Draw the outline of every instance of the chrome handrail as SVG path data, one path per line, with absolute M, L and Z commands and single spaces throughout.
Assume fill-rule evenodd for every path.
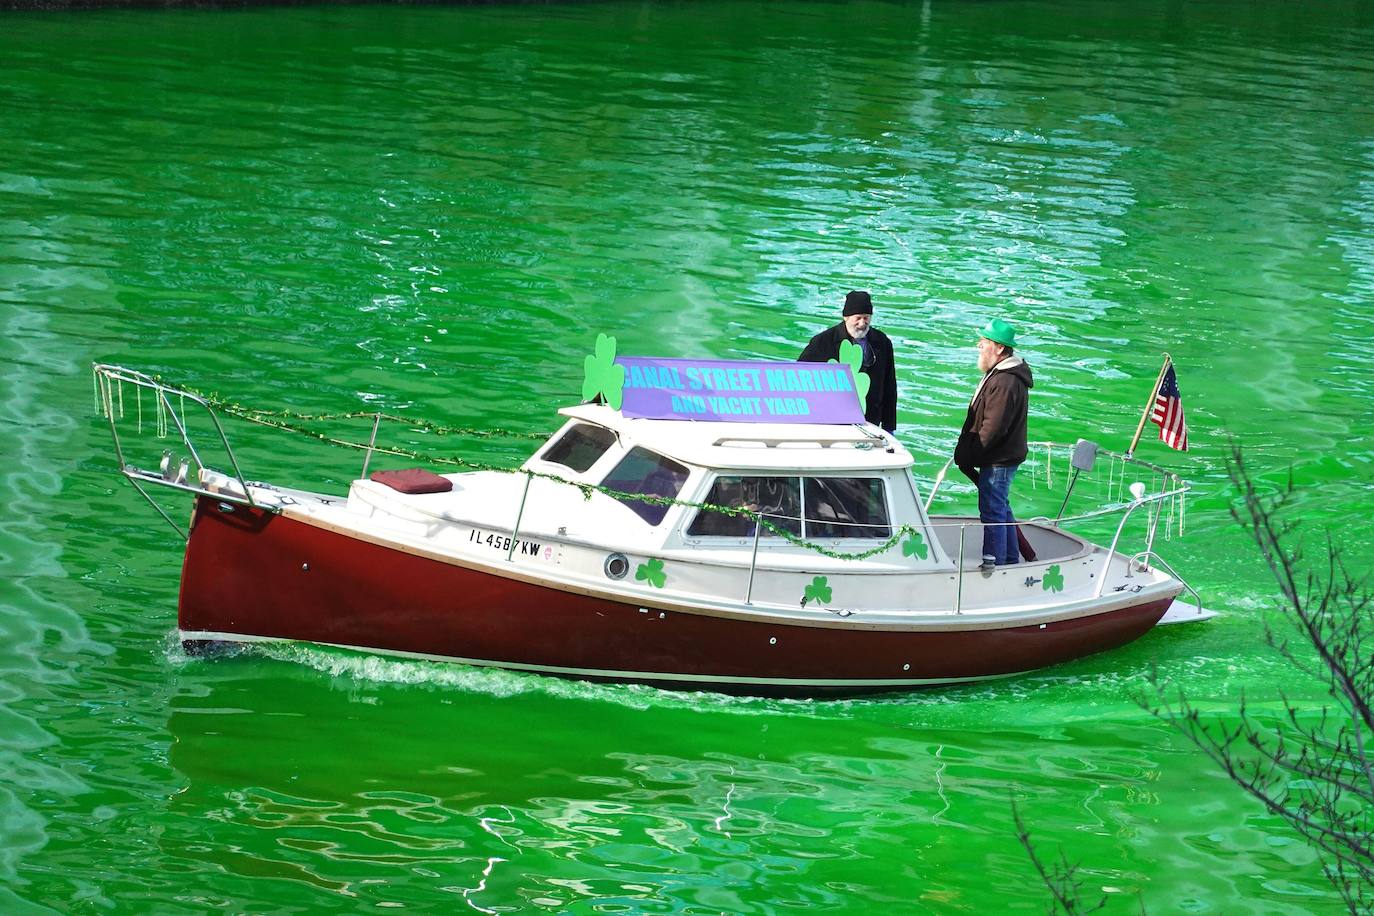
M 1102 517 L 1122 513 L 1122 517 L 1105 555 L 1102 576 L 1093 595 L 1101 598 L 1106 582 L 1106 575 L 1126 524 L 1133 512 L 1141 506 L 1162 504 L 1165 500 L 1190 492 L 1191 486 L 1185 482 L 1182 486 L 1141 497 L 1128 503 L 1118 503 L 1090 512 L 1054 520 L 1043 517 L 1015 520 L 1011 522 L 986 522 L 964 519 L 948 522 L 938 522 L 927 514 L 923 527 L 928 529 L 959 528 L 958 556 L 955 563 L 956 591 L 953 611 L 957 614 L 962 613 L 962 588 L 964 573 L 966 531 L 971 528 L 1028 524 L 1041 524 L 1060 529 L 1066 523 Z M 752 603 L 752 591 L 756 573 L 759 538 L 763 526 L 756 523 L 747 583 L 745 604 Z M 841 523 L 824 519 L 825 524 L 841 524 L 851 527 L 892 527 L 860 523 Z M 1157 556 L 1147 549 L 1146 554 Z
M 1200 594 L 1160 556 L 1151 550 L 1146 550 L 1132 556 L 1128 561 L 1128 567 L 1138 561 L 1142 561 L 1142 571 L 1148 569 L 1148 565 L 1144 565 L 1149 558 L 1153 557 L 1155 564 L 1163 567 L 1169 575 L 1180 582 L 1186 592 L 1190 593 L 1194 599 L 1199 614 L 1203 613 L 1203 606 Z
M 1063 527 L 1062 522 L 1073 522 L 1109 516 L 1130 508 L 1138 501 L 1133 500 L 1125 503 L 1116 503 L 1094 511 L 1057 520 L 1042 516 L 1016 520 L 1012 522 L 977 522 L 949 522 L 945 523 L 927 522 L 930 527 L 954 527 L 958 525 L 970 525 L 979 524 L 984 525 L 1032 523 L 1046 525 L 1050 527 Z M 1145 503 L 1161 502 L 1165 499 L 1187 493 L 1191 491 L 1191 485 L 1186 484 L 1179 488 L 1145 496 L 1138 502 Z M 928 516 L 928 518 L 939 518 L 942 516 Z
M 1134 501 L 1129 505 L 1124 513 L 1104 558 L 1103 569 L 1093 596 L 1095 598 L 1101 597 L 1106 585 L 1108 571 L 1122 532 L 1127 521 L 1136 508 L 1145 504 L 1149 500 L 1139 499 Z
M 527 500 L 531 482 L 533 478 L 532 474 L 526 473 L 524 486 L 514 525 L 512 529 L 511 542 L 506 558 L 508 562 L 512 561 L 518 539 L 518 533 L 523 516 Z
M 961 614 L 962 600 L 962 588 L 965 542 L 965 526 L 961 526 L 959 533 L 959 547 L 958 560 L 956 572 L 956 588 L 955 605 L 954 610 L 956 615 Z
M 934 478 L 934 482 L 924 504 L 924 510 L 929 514 L 930 507 L 938 490 L 943 483 L 949 469 L 953 464 L 954 460 L 951 456 Z
M 1180 482 L 1185 490 L 1192 488 L 1180 476 L 1177 472 L 1137 457 L 1098 447 L 1097 455 L 1120 461 L 1124 464 L 1130 464 L 1146 468 L 1151 471 Z M 948 470 L 955 463 L 952 456 L 946 462 L 935 477 L 923 508 L 928 512 L 938 491 L 947 477 Z M 1048 450 L 1059 449 L 1071 450 L 1073 446 L 1067 443 L 1060 443 L 1048 441 L 1028 442 L 1028 448 L 1043 447 Z
M 1155 556 L 1153 548 L 1163 501 L 1187 495 L 1192 486 L 1176 472 L 1134 456 L 1098 448 L 1097 454 L 1112 460 L 1145 468 L 1163 478 L 1167 489 L 1128 502 L 1111 504 L 1095 510 L 1072 516 L 1055 518 L 1039 517 L 1027 521 L 1061 528 L 1070 523 L 1122 513 L 1121 518 L 1104 558 L 1104 566 L 1093 597 L 1101 597 L 1113 557 L 1127 522 L 1135 510 L 1143 505 L 1151 505 L 1151 516 L 1147 534 L 1145 556 Z M 958 578 L 955 606 L 956 614 L 961 603 L 964 539 L 967 528 L 1010 523 L 974 523 L 966 520 L 944 523 L 936 522 L 930 515 L 930 509 L 954 462 L 951 456 L 936 474 L 924 504 L 927 525 L 932 528 L 959 527 L 960 555 L 956 571 Z M 1028 442 L 1028 447 L 1044 447 L 1049 453 L 1047 460 L 1052 460 L 1053 449 L 1073 449 L 1072 445 L 1044 441 Z
M 1102 596 L 1111 562 L 1127 522 L 1135 510 L 1141 506 L 1161 503 L 1165 500 L 1189 491 L 1190 487 L 1186 483 L 1183 487 L 1141 497 L 1126 504 L 1118 504 L 1094 512 L 1059 520 L 1061 522 L 1101 517 L 1125 510 L 1104 556 L 1102 573 L 1092 597 L 1097 598 Z M 1023 524 L 1041 524 L 1057 528 L 1062 526 L 1055 521 L 1044 517 L 1006 522 L 976 522 L 965 519 L 952 522 L 937 522 L 927 515 L 926 525 L 931 528 L 959 528 L 959 554 L 955 570 L 957 579 L 954 613 L 961 613 L 962 599 L 962 581 L 965 573 L 964 554 L 967 529 Z M 1138 556 L 1159 556 L 1148 549 Z M 1161 562 L 1172 576 L 1171 568 Z
M 362 479 L 367 479 L 367 470 L 373 453 L 378 432 L 383 415 L 378 411 L 374 416 L 374 421 L 364 459 L 359 477 Z
M 754 531 L 753 546 L 749 574 L 746 591 L 745 602 L 746 605 L 752 604 L 752 591 L 756 570 L 759 542 L 763 526 L 756 518 L 754 526 Z

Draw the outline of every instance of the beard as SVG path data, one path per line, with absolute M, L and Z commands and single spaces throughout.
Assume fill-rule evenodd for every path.
M 985 373 L 991 370 L 1000 360 L 999 356 L 990 352 L 986 352 L 980 351 L 978 355 L 978 367 L 980 371 Z

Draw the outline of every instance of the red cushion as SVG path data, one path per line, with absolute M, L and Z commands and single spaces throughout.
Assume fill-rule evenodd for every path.
M 407 494 L 425 494 L 451 491 L 453 484 L 449 479 L 420 468 L 400 470 L 377 471 L 370 475 L 370 480 L 386 485 L 399 492 Z

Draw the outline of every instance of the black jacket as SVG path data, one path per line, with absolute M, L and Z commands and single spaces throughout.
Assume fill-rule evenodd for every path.
M 1027 439 L 1028 391 L 1033 385 L 1032 373 L 1023 358 L 1012 356 L 1001 361 L 986 374 L 970 403 L 955 451 L 955 463 L 961 469 L 1021 464 L 1027 456 Z
M 891 340 L 882 332 L 871 327 L 866 337 L 872 352 L 872 362 L 861 369 L 871 379 L 864 412 L 866 419 L 889 432 L 895 432 L 896 404 L 897 399 L 894 354 Z M 858 344 L 849 336 L 843 321 L 813 336 L 799 357 L 797 361 L 818 362 L 838 361 L 840 344 L 846 340 Z

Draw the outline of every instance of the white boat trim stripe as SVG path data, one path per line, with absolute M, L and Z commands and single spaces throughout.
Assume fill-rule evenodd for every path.
M 844 679 L 776 678 L 597 669 L 506 662 L 329 643 L 274 637 L 264 637 L 233 633 L 181 630 L 180 639 L 243 643 L 265 642 L 323 646 L 421 661 L 442 662 L 580 677 L 596 677 L 630 681 L 662 681 L 679 683 L 709 683 L 801 687 L 892 687 L 963 683 L 1014 677 L 1026 672 L 1014 672 L 992 675 L 942 678 L 866 678 Z

